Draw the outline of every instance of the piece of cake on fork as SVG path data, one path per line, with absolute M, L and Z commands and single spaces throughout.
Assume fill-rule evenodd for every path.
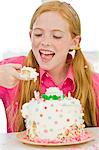
M 19 74 L 21 79 L 26 80 L 30 80 L 34 79 L 34 83 L 37 79 L 37 75 L 38 77 L 39 73 L 37 73 L 35 68 L 29 67 L 24 66 L 20 71 L 20 73 Z

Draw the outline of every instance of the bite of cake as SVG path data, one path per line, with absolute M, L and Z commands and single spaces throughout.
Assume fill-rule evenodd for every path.
M 30 80 L 34 79 L 34 83 L 37 79 L 37 76 L 40 74 L 37 73 L 35 68 L 29 67 L 24 66 L 20 71 L 20 73 L 19 74 L 21 79 L 24 80 Z

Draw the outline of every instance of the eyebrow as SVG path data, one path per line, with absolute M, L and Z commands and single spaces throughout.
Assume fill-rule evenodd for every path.
M 65 33 L 65 32 L 59 29 L 54 29 L 51 31 L 58 32 L 56 31 L 60 32 Z
M 44 29 L 38 28 L 33 28 L 33 30 L 38 30 L 36 29 L 42 30 Z
M 54 29 L 51 31 L 56 32 L 58 31 L 59 32 L 65 33 L 65 32 L 59 29 Z M 36 27 L 38 28 L 33 28 L 33 30 L 37 30 L 38 29 L 43 31 L 43 29 L 41 28 Z

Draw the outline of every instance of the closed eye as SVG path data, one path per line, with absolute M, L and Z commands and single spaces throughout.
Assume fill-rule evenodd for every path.
M 39 37 L 43 35 L 41 34 L 34 34 L 34 36 L 35 36 Z
M 53 37 L 57 39 L 61 39 L 62 37 L 61 36 L 57 36 L 53 35 Z

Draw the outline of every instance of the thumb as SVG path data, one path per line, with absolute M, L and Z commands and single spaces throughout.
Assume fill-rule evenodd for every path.
M 12 67 L 18 70 L 22 68 L 22 65 L 20 64 L 11 64 Z

